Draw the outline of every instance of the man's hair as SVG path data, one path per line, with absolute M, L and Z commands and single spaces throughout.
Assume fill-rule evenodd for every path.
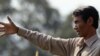
M 81 16 L 83 21 L 86 22 L 87 22 L 88 18 L 91 17 L 93 18 L 93 26 L 96 30 L 98 27 L 99 15 L 97 10 L 95 10 L 97 9 L 92 6 L 84 6 L 82 7 L 77 8 L 73 13 L 73 16 L 78 17 L 76 16 Z

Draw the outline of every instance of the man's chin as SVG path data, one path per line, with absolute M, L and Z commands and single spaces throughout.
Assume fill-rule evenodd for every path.
M 84 37 L 82 35 L 78 35 L 80 37 Z

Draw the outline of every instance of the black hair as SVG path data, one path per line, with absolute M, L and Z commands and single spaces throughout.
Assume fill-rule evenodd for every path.
M 87 22 L 88 18 L 91 17 L 93 18 L 93 26 L 96 30 L 98 27 L 99 15 L 97 10 L 95 10 L 97 9 L 92 6 L 82 6 L 84 7 L 80 7 L 76 9 L 73 13 L 73 16 L 77 17 L 75 16 L 81 16 L 83 21 L 86 22 Z

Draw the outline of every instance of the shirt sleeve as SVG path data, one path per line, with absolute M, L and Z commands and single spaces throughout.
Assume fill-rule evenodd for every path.
M 70 56 L 70 55 L 73 51 L 75 47 L 75 39 L 74 38 L 70 39 L 62 39 L 58 37 L 59 38 L 52 37 L 52 36 L 41 33 L 37 32 L 38 31 L 33 31 L 25 29 L 19 28 L 18 33 L 17 34 L 25 38 L 31 42 L 31 43 L 36 45 L 43 49 L 47 50 L 54 54 L 56 54 L 62 56 Z

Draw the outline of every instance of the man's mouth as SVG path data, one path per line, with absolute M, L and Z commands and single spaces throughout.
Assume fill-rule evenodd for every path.
M 80 31 L 76 30 L 74 31 L 78 32 Z

